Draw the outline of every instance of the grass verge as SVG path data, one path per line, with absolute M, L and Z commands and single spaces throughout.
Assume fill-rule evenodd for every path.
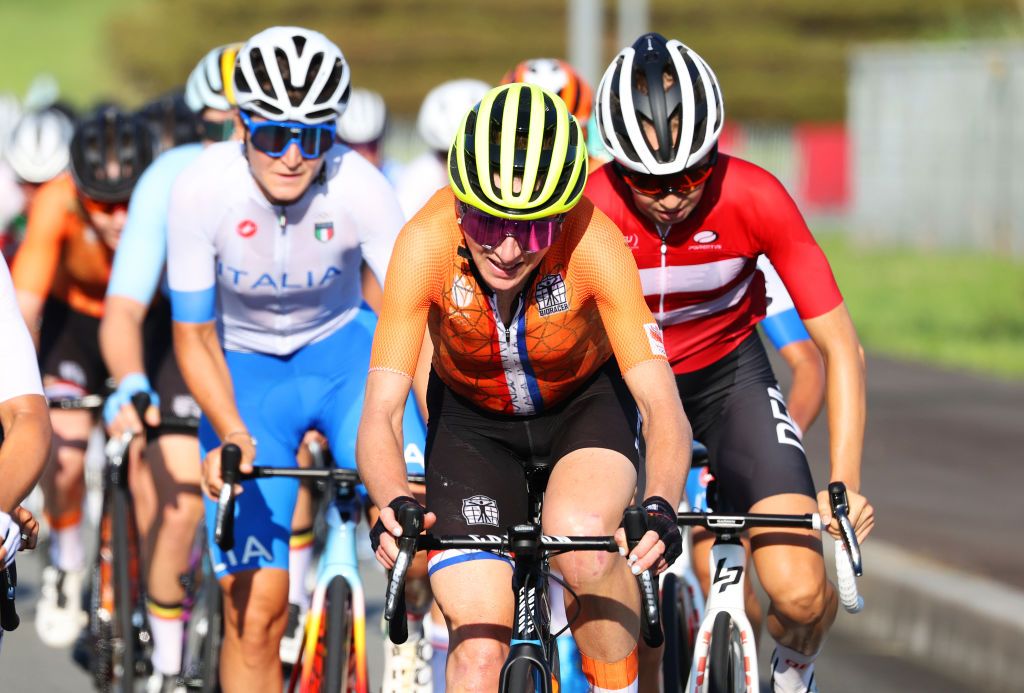
M 1024 265 L 991 255 L 966 251 L 934 253 L 900 248 L 860 248 L 839 233 L 823 233 L 817 237 L 828 257 L 866 350 L 989 374 L 1024 379 Z

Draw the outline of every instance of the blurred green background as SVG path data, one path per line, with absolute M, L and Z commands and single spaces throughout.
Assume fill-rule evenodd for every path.
M 46 70 L 56 76 L 66 99 L 83 108 L 100 99 L 115 99 L 131 107 L 182 82 L 200 57 L 212 46 L 242 39 L 273 24 L 298 24 L 320 29 L 339 44 L 352 64 L 354 84 L 380 90 L 399 119 L 412 119 L 425 92 L 444 79 L 471 75 L 495 84 L 509 67 L 525 57 L 566 56 L 566 1 L 524 0 L 509 3 L 441 0 L 0 0 L 0 90 L 22 94 L 35 75 Z M 853 3 L 822 0 L 649 0 L 651 28 L 688 43 L 710 61 L 723 84 L 730 121 L 784 126 L 795 123 L 843 121 L 846 113 L 847 61 L 851 47 L 880 41 L 915 40 L 950 41 L 1024 37 L 1024 0 L 862 0 Z M 1024 377 L 1024 273 L 1019 262 L 982 252 L 913 250 L 862 245 L 848 222 L 812 222 L 830 258 L 866 348 L 874 351 L 1005 376 Z M 605 35 L 599 37 L 605 62 L 615 54 L 616 2 L 603 2 Z
M 412 115 L 429 87 L 454 76 L 471 76 L 495 83 L 509 66 L 526 57 L 566 55 L 566 3 L 556 0 L 518 0 L 514 2 L 469 2 L 462 0 L 79 0 L 0 0 L 0 89 L 22 93 L 35 73 L 52 71 L 70 101 L 83 106 L 99 98 L 114 98 L 130 105 L 182 82 L 201 55 L 213 45 L 239 40 L 273 24 L 299 24 L 319 29 L 338 42 L 352 64 L 355 83 L 381 91 L 396 114 Z M 774 122 L 842 120 L 845 110 L 846 55 L 851 44 L 879 40 L 1021 36 L 1023 5 L 1017 0 L 861 0 L 852 3 L 821 0 L 650 0 L 650 27 L 695 47 L 714 67 L 725 87 L 731 118 Z M 620 48 L 615 45 L 615 2 L 606 0 L 603 45 L 606 61 Z

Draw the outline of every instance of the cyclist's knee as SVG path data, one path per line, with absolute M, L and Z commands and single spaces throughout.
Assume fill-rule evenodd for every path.
M 460 681 L 469 690 L 491 690 L 497 681 L 500 670 L 508 654 L 507 641 L 485 637 L 472 637 L 465 639 L 459 639 L 458 634 L 458 628 L 450 644 L 447 668 L 447 675 L 450 680 Z
M 597 552 L 586 551 L 584 552 L 570 552 L 552 559 L 552 565 L 561 572 L 566 581 L 575 590 L 606 579 L 617 567 L 624 565 L 618 553 Z M 572 536 L 600 536 L 612 534 L 614 530 L 600 513 L 581 511 L 552 520 L 545 525 L 544 532 L 550 534 Z
M 182 493 L 178 494 L 171 502 L 165 503 L 161 512 L 161 531 L 171 537 L 180 538 L 180 543 L 191 545 L 198 524 L 203 514 L 203 505 L 202 498 L 195 493 Z
M 793 580 L 780 589 L 776 590 L 770 595 L 772 601 L 771 608 L 775 614 L 785 620 L 797 625 L 813 625 L 822 619 L 828 606 L 832 589 L 827 580 Z
M 258 570 L 242 572 L 224 580 L 225 594 L 225 626 L 231 630 L 243 649 L 243 656 L 247 666 L 257 666 L 269 656 L 276 657 L 280 639 L 287 622 L 287 572 L 276 570 Z

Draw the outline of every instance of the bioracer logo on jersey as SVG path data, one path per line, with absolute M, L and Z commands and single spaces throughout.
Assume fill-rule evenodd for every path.
M 566 289 L 563 278 L 559 273 L 544 276 L 537 284 L 535 294 L 540 316 L 546 316 L 554 313 L 567 311 L 569 307 L 567 300 Z

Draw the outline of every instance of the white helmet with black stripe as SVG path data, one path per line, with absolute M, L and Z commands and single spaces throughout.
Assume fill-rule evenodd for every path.
M 238 53 L 234 78 L 235 99 L 240 109 L 272 120 L 317 124 L 333 122 L 344 112 L 350 94 L 350 69 L 340 49 L 322 33 L 299 27 L 272 27 L 257 34 L 248 40 Z
M 184 95 L 186 104 L 193 112 L 198 113 L 207 108 L 220 111 L 229 111 L 234 107 L 233 100 L 232 77 L 236 56 L 242 46 L 240 42 L 216 47 L 207 53 L 192 71 L 187 81 Z
M 656 33 L 647 33 L 620 52 L 607 68 L 598 87 L 597 104 L 597 123 L 599 133 L 605 146 L 619 164 L 631 170 L 656 175 L 674 174 L 698 164 L 715 150 L 724 120 L 724 105 L 718 80 L 708 64 L 694 51 L 676 39 L 668 40 Z M 673 119 L 678 119 L 679 137 L 673 137 Z

